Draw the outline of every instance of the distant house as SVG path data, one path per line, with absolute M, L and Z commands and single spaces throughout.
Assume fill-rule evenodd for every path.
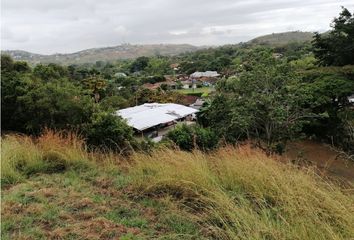
M 283 56 L 283 54 L 279 53 L 273 53 L 273 57 L 277 59 L 284 57 Z
M 209 86 L 213 85 L 217 81 L 220 76 L 220 74 L 215 71 L 206 71 L 204 72 L 195 72 L 190 75 L 190 79 L 193 80 L 201 82 L 203 86 Z
M 221 75 L 216 72 L 218 71 L 206 71 L 204 72 L 195 72 L 190 75 L 191 78 L 215 78 L 220 76 Z
M 154 90 L 159 88 L 163 86 L 161 85 L 165 85 L 172 89 L 175 89 L 177 84 L 176 82 L 170 81 L 163 81 L 165 82 L 152 83 L 154 84 L 150 83 L 147 83 L 143 84 L 143 87 L 151 90 Z
M 176 71 L 180 70 L 179 69 L 179 63 L 174 63 L 170 65 L 170 68 Z
M 183 80 L 185 81 L 181 81 L 182 87 L 184 89 L 190 89 L 188 88 L 192 87 L 193 82 L 191 81 L 193 80 Z
M 354 94 L 348 97 L 349 104 L 350 103 L 354 104 Z
M 202 107 L 205 101 L 203 99 L 199 98 L 194 102 L 195 103 L 188 105 L 191 107 L 198 110 Z
M 126 120 L 128 125 L 132 127 L 135 131 L 143 136 L 146 136 L 152 138 L 156 141 L 159 141 L 163 135 L 164 135 L 170 130 L 171 130 L 176 122 L 192 120 L 193 116 L 198 110 L 192 108 L 177 104 L 171 103 L 162 104 L 158 103 L 148 103 L 141 105 L 119 110 L 116 113 L 116 114 Z
M 128 76 L 124 73 L 122 72 L 118 72 L 114 74 L 114 77 L 119 78 L 123 78 Z

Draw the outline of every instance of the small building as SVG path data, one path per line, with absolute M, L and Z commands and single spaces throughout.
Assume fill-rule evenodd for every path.
M 191 86 L 192 88 L 193 82 L 192 80 L 184 80 L 186 81 L 181 81 L 182 87 L 184 89 L 189 89 Z
M 201 83 L 202 85 L 206 86 L 210 86 L 214 85 L 217 81 L 219 79 L 220 75 L 217 71 L 206 71 L 204 72 L 195 72 L 189 76 L 189 78 L 195 81 L 197 81 Z
M 178 122 L 184 121 L 188 122 L 192 121 L 196 112 L 199 112 L 196 109 L 177 104 L 171 103 L 162 104 L 158 103 L 145 103 L 145 104 L 137 106 L 119 110 L 115 113 L 119 116 L 126 120 L 128 125 L 132 127 L 135 131 L 143 136 L 149 137 L 158 140 L 170 130 L 172 129 L 174 125 Z
M 124 78 L 128 76 L 124 73 L 122 72 L 118 72 L 114 74 L 114 77 L 119 78 Z
M 190 75 L 191 78 L 215 78 L 220 76 L 221 75 L 216 72 L 218 71 L 206 71 L 204 72 L 195 72 Z
M 354 94 L 348 97 L 349 104 L 350 103 L 354 104 Z
M 202 107 L 205 101 L 203 99 L 199 98 L 194 102 L 195 103 L 189 105 L 190 107 L 198 110 Z

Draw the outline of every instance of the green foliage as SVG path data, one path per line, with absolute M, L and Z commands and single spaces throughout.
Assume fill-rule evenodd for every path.
M 43 80 L 26 73 L 21 73 L 14 70 L 9 72 L 2 68 L 2 117 L 2 128 L 6 130 L 11 130 L 37 133 L 45 126 L 53 128 L 76 128 L 88 120 L 93 109 L 92 102 L 89 97 L 84 95 L 81 89 L 70 82 L 65 78 L 59 80 L 53 79 L 50 81 Z
M 323 139 L 343 148 L 348 151 L 353 151 L 353 148 L 349 146 L 350 132 L 350 128 L 347 127 L 350 122 L 354 119 L 354 115 L 348 113 L 352 112 L 351 105 L 348 100 L 348 98 L 354 91 L 354 79 L 352 74 L 344 74 L 348 71 L 343 71 L 343 69 L 338 70 L 337 68 L 321 71 L 322 67 L 316 75 L 312 70 L 308 77 L 305 73 L 305 79 L 310 83 L 306 83 L 308 91 L 313 97 L 311 104 L 312 111 L 319 116 L 305 126 L 304 132 L 309 135 L 313 135 L 320 139 Z
M 85 89 L 87 89 L 95 100 L 96 103 L 100 101 L 101 100 L 101 96 L 104 91 L 105 90 L 107 85 L 107 81 L 100 76 L 98 75 L 91 75 L 90 77 L 86 78 L 82 81 Z
M 149 76 L 145 78 L 144 78 L 142 82 L 145 83 L 150 83 L 152 84 L 165 81 L 165 77 L 162 75 L 156 75 L 154 76 Z
M 258 52 L 258 50 L 254 52 L 254 58 L 249 61 L 252 62 L 247 71 L 243 71 L 239 77 L 230 78 L 219 83 L 218 88 L 219 91 L 209 106 L 201 111 L 198 119 L 200 123 L 218 130 L 219 135 L 223 136 L 229 141 L 233 142 L 239 139 L 252 138 L 260 141 L 259 145 L 269 151 L 279 151 L 281 146 L 289 139 L 290 139 L 300 132 L 304 120 L 312 115 L 308 113 L 306 105 L 311 98 L 306 88 L 300 83 L 299 79 L 287 63 L 274 59 L 269 51 L 264 51 Z
M 133 135 L 133 131 L 121 118 L 110 113 L 100 112 L 94 114 L 92 118 L 92 122 L 88 124 L 85 128 L 85 134 L 87 138 L 87 143 L 94 146 L 98 146 L 104 148 L 115 150 L 121 153 L 126 153 L 132 150 Z
M 67 76 L 67 70 L 63 67 L 57 64 L 51 63 L 47 65 L 45 65 L 39 64 L 34 67 L 33 72 L 34 76 L 39 78 L 45 81 L 49 81 L 54 79 L 58 79 Z
M 197 148 L 203 151 L 209 151 L 216 148 L 218 144 L 219 139 L 215 133 L 210 129 L 206 128 L 202 128 L 199 126 L 189 126 L 185 124 L 180 124 L 182 125 L 177 125 L 174 129 L 167 134 L 167 138 L 176 144 L 179 148 L 183 150 L 190 151 Z
M 329 66 L 342 66 L 352 64 L 354 64 L 354 14 L 351 14 L 348 9 L 343 7 L 342 11 L 337 18 L 334 19 L 331 25 L 333 29 L 327 34 L 319 35 L 321 34 L 316 33 L 313 41 L 314 51 L 316 58 L 318 58 L 320 65 Z
M 122 96 L 116 95 L 112 96 L 108 96 L 106 97 L 101 101 L 100 102 L 100 108 L 107 112 L 112 111 L 116 111 L 119 109 L 121 109 L 126 108 L 130 106 L 130 99 L 127 99 Z
M 172 69 L 170 67 L 170 63 L 167 57 L 154 57 L 154 58 L 150 58 L 149 62 L 145 70 L 147 72 L 152 75 L 161 75 L 170 74 L 172 73 Z
M 137 72 L 142 71 L 148 66 L 149 62 L 149 58 L 144 56 L 143 57 L 139 57 L 133 61 L 133 62 L 130 67 L 130 72 Z

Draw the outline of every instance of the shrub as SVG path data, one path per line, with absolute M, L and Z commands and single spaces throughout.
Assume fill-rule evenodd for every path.
M 177 146 L 183 150 L 190 151 L 194 148 L 197 148 L 204 151 L 208 151 L 214 149 L 217 145 L 219 140 L 217 136 L 212 130 L 207 128 L 203 128 L 199 126 L 189 126 L 185 124 L 180 124 L 182 125 L 177 125 L 175 129 L 171 131 L 167 134 L 167 138 L 173 141 Z
M 133 131 L 121 118 L 110 113 L 100 112 L 93 115 L 92 122 L 86 126 L 85 133 L 87 139 L 87 143 L 92 146 L 97 146 L 104 149 L 109 149 L 117 151 L 121 153 L 126 153 L 133 149 L 131 145 L 134 140 L 133 135 Z

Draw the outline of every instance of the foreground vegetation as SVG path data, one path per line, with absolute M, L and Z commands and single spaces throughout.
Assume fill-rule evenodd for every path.
M 128 239 L 275 239 L 347 239 L 354 235 L 353 193 L 316 175 L 312 169 L 301 169 L 295 165 L 280 162 L 248 147 L 225 147 L 207 155 L 197 151 L 192 153 L 163 149 L 154 151 L 149 155 L 136 153 L 127 159 L 110 153 L 88 153 L 83 142 L 74 135 L 48 132 L 35 140 L 25 136 L 6 136 L 2 141 L 2 239 L 52 238 L 75 239 Z

